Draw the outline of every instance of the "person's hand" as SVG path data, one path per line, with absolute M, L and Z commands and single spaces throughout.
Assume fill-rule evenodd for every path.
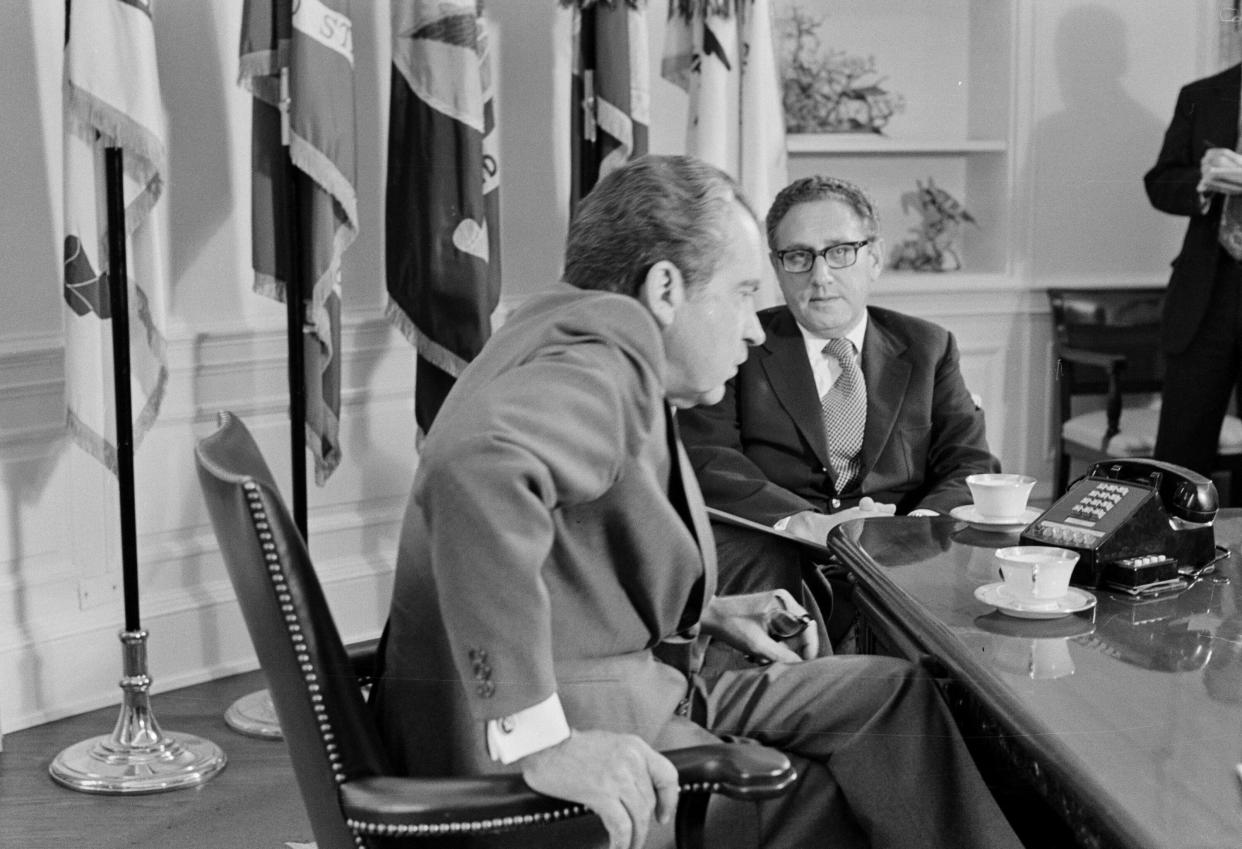
M 571 732 L 570 737 L 558 744 L 526 756 L 519 761 L 526 784 L 537 792 L 585 805 L 599 816 L 609 836 L 609 849 L 641 849 L 645 842 L 653 814 L 662 825 L 670 822 L 676 808 L 679 791 L 679 778 L 675 767 L 638 736 L 595 730 Z
M 806 609 L 785 589 L 757 593 L 714 597 L 708 604 L 700 621 L 703 632 L 726 643 L 760 662 L 796 662 L 817 657 L 819 650 L 818 631 Z
M 940 515 L 938 511 L 928 508 L 917 508 L 910 511 L 907 515 L 914 517 L 931 517 Z
M 1215 192 L 1229 195 L 1242 193 L 1242 156 L 1236 151 L 1225 148 L 1213 147 L 1207 150 L 1201 159 L 1201 178 L 1198 191 L 1205 192 Z
M 806 511 L 793 515 L 784 529 L 789 533 L 806 540 L 822 545 L 826 543 L 828 532 L 835 526 L 851 519 L 895 515 L 896 504 L 877 502 L 869 497 L 863 497 L 855 507 L 828 514 Z

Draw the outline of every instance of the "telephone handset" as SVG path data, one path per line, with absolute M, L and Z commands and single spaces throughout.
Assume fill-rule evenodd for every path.
M 1212 564 L 1216 556 L 1213 526 L 1218 506 L 1217 490 L 1211 480 L 1186 468 L 1169 463 L 1147 459 L 1114 459 L 1093 464 L 1085 476 L 1072 483 L 1066 493 L 1022 532 L 1022 542 L 1071 548 L 1081 555 L 1071 580 L 1076 584 L 1137 593 L 1185 585 L 1180 576 Z

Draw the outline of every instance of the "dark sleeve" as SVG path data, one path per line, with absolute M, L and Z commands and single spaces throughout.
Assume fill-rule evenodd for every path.
M 781 518 L 807 510 L 815 510 L 814 505 L 792 492 L 770 481 L 759 467 L 745 455 L 737 412 L 736 383 L 735 379 L 726 384 L 724 398 L 715 405 L 680 411 L 678 418 L 682 437 L 707 505 L 767 525 L 772 525 Z
M 1194 216 L 1204 214 L 1201 198 L 1197 189 L 1201 176 L 1200 160 L 1207 149 L 1214 146 L 1227 146 L 1231 139 L 1206 139 L 1200 126 L 1202 120 L 1198 114 L 1203 107 L 1191 91 L 1184 87 L 1179 94 L 1172 120 L 1166 130 L 1162 146 L 1155 164 L 1144 177 L 1144 183 L 1149 200 L 1156 209 L 1174 215 Z
M 927 456 L 926 480 L 928 487 L 918 506 L 947 514 L 953 507 L 968 503 L 972 500 L 965 479 L 970 474 L 1000 471 L 1000 462 L 989 450 L 986 440 L 984 414 L 971 397 L 961 373 L 959 352 L 953 335 L 948 333 L 945 348 L 937 362 L 933 391 L 931 442 Z

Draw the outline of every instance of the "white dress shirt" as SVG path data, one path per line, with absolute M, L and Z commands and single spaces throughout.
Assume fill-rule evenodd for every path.
M 528 755 L 560 743 L 571 735 L 558 694 L 554 693 L 544 701 L 506 717 L 486 721 L 486 736 L 488 753 L 492 760 L 505 764 L 510 764 Z

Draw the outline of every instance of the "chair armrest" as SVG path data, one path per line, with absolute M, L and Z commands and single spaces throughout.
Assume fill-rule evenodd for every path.
M 1066 346 L 1061 349 L 1059 353 L 1061 358 L 1074 363 L 1098 367 L 1115 373 L 1125 366 L 1127 359 L 1124 354 L 1093 351 Z
M 1089 351 L 1068 346 L 1061 349 L 1060 354 L 1062 359 L 1074 363 L 1099 367 L 1107 371 L 1107 398 L 1105 410 L 1107 420 L 1106 429 L 1101 441 L 1100 450 L 1107 453 L 1110 440 L 1120 432 L 1120 419 L 1123 403 L 1120 377 L 1126 366 L 1128 360 L 1124 354 Z
M 683 791 L 696 790 L 717 793 L 737 799 L 757 800 L 778 797 L 790 788 L 797 778 L 797 772 L 783 752 L 746 740 L 738 743 L 719 743 L 669 750 L 662 752 L 678 770 L 680 784 Z
M 387 836 L 425 836 L 484 833 L 546 823 L 590 813 L 584 806 L 542 795 L 528 788 L 519 774 L 473 777 L 417 778 L 374 776 L 347 781 L 339 787 L 341 806 L 351 828 L 364 834 Z M 784 753 L 756 744 L 719 743 L 672 750 L 663 753 L 679 771 L 679 784 L 684 792 L 719 793 L 735 798 L 756 800 L 781 795 L 796 781 L 796 772 Z
M 339 788 L 342 809 L 351 828 L 363 834 L 385 836 L 433 836 L 445 834 L 478 834 L 536 825 L 589 814 L 585 806 L 542 795 L 530 789 L 519 774 L 495 776 L 418 778 L 374 776 L 347 781 Z

